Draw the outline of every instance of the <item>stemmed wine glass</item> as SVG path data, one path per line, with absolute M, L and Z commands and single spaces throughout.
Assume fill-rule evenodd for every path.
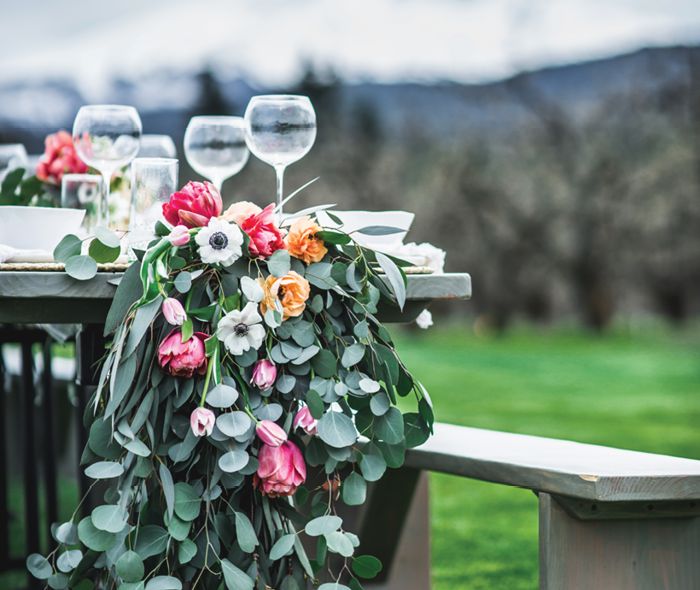
M 274 167 L 277 179 L 277 215 L 282 218 L 283 180 L 285 168 L 290 164 L 299 160 L 309 152 L 316 138 L 316 115 L 309 97 L 294 95 L 262 95 L 252 97 L 245 112 L 246 130 L 246 142 L 251 152 L 261 160 Z
M 132 106 L 112 105 L 88 105 L 80 108 L 74 122 L 73 131 L 73 140 L 78 156 L 89 166 L 98 170 L 103 175 L 102 196 L 99 207 L 99 217 L 101 225 L 109 226 L 110 219 L 109 210 L 110 180 L 116 170 L 125 166 L 133 160 L 139 150 L 142 125 L 138 112 Z
M 184 135 L 184 149 L 186 158 L 191 167 L 198 173 L 211 181 L 220 192 L 224 181 L 238 173 L 248 161 L 249 153 L 245 139 L 245 124 L 242 117 L 224 116 L 196 116 L 191 118 Z

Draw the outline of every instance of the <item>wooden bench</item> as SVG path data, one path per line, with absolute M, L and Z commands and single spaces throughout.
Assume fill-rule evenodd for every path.
M 539 496 L 540 589 L 547 590 L 689 590 L 700 589 L 700 461 L 531 436 L 438 424 L 434 436 L 424 445 L 409 452 L 405 468 L 389 472 L 373 489 L 367 505 L 358 516 L 364 552 L 379 556 L 386 566 L 382 577 L 373 588 L 391 590 L 427 590 L 430 586 L 430 557 L 427 470 L 530 489 Z

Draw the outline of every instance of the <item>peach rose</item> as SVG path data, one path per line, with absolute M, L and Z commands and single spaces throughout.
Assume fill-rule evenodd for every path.
M 307 264 L 320 262 L 328 251 L 323 241 L 316 237 L 317 232 L 321 231 L 322 228 L 315 223 L 310 217 L 306 216 L 295 221 L 291 226 L 288 234 L 285 239 L 287 249 L 291 255 L 301 260 Z
M 229 206 L 227 210 L 223 213 L 222 217 L 230 222 L 234 222 L 239 225 L 246 219 L 251 216 L 259 213 L 263 210 L 253 203 L 248 201 L 240 201 Z
M 307 280 L 294 271 L 289 271 L 285 276 L 278 278 L 271 275 L 264 281 L 263 286 L 264 295 L 260 305 L 263 316 L 268 309 L 276 309 L 276 303 L 279 302 L 282 308 L 283 315 L 283 319 L 300 316 L 303 312 L 305 308 L 307 300 L 310 294 L 310 286 Z

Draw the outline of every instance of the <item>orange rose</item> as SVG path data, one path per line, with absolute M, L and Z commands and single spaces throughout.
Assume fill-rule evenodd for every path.
M 293 223 L 285 240 L 286 246 L 290 254 L 308 264 L 321 261 L 328 251 L 323 241 L 315 236 L 322 229 L 309 217 L 302 217 Z
M 297 317 L 301 315 L 305 308 L 307 300 L 310 294 L 310 286 L 307 280 L 294 271 L 291 271 L 280 279 L 271 275 L 264 281 L 263 286 L 264 295 L 260 305 L 263 316 L 268 309 L 277 309 L 277 301 L 281 305 L 283 316 L 283 320 L 292 317 Z

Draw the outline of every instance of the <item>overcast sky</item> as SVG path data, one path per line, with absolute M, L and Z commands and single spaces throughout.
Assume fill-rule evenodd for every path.
M 137 0 L 107 1 L 85 0 L 26 0 L 3 4 L 0 43 L 0 79 L 70 74 L 76 76 L 85 90 L 94 90 L 112 74 L 140 75 L 158 67 L 195 68 L 209 62 L 230 72 L 238 69 L 263 83 L 283 83 L 297 76 L 302 59 L 333 65 L 344 77 L 394 81 L 400 79 L 451 79 L 471 82 L 499 78 L 522 69 L 606 56 L 646 46 L 700 42 L 700 0 L 195 0 Z

